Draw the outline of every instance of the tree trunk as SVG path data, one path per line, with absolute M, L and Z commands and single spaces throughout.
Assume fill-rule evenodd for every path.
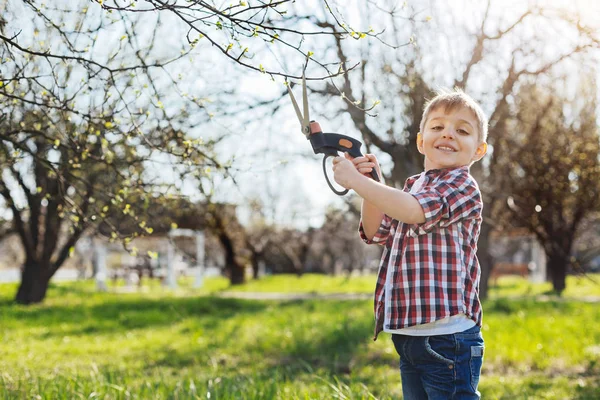
M 245 283 L 245 271 L 243 267 L 239 263 L 235 262 L 228 263 L 227 266 L 228 271 L 231 285 L 237 285 Z
M 251 260 L 253 279 L 255 280 L 259 279 L 259 262 L 261 258 L 261 254 L 259 252 L 253 251 L 252 252 Z
M 225 231 L 221 231 L 219 235 L 219 239 L 222 245 L 225 252 L 225 268 L 229 277 L 231 285 L 236 285 L 245 283 L 245 272 L 243 266 L 236 261 L 236 257 L 234 244 L 232 239 Z
M 15 298 L 15 301 L 20 304 L 32 304 L 42 302 L 45 298 L 51 276 L 48 272 L 50 266 L 44 266 L 32 261 L 25 261 L 27 262 L 23 265 L 21 283 Z
M 568 261 L 567 257 L 565 257 L 560 254 L 548 254 L 547 266 L 547 270 L 550 276 L 553 287 L 554 292 L 559 295 L 563 292 L 566 287 L 566 276 Z
M 296 266 L 296 274 L 298 278 L 302 277 L 305 272 L 306 264 L 309 254 L 311 244 L 310 241 L 303 243 L 300 249 L 299 260 L 298 259 L 299 263 Z M 309 230 L 309 235 L 311 234 Z

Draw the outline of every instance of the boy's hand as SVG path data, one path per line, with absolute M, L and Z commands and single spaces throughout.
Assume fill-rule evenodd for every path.
M 333 159 L 333 164 L 334 180 L 340 185 L 347 189 L 351 189 L 354 181 L 358 178 L 360 178 L 360 174 L 348 153 L 344 153 L 345 157 L 338 156 Z
M 381 170 L 375 155 L 371 154 L 365 154 L 364 156 L 351 159 L 354 164 L 356 168 L 361 174 L 371 177 L 369 174 L 374 168 L 378 176 L 383 184 Z M 347 158 L 349 157 L 346 152 Z
M 345 188 L 350 190 L 352 183 L 352 179 L 356 179 L 356 175 L 346 170 L 350 164 L 353 165 L 355 170 L 361 174 L 371 178 L 370 174 L 374 167 L 381 180 L 381 171 L 377 160 L 375 156 L 371 154 L 367 154 L 364 156 L 353 158 L 347 153 L 344 153 L 345 158 L 339 157 L 334 158 L 333 162 L 334 180 Z

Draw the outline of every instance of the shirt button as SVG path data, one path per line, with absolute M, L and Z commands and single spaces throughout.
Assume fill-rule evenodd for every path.
M 449 369 L 453 369 L 454 366 L 453 365 L 449 365 L 448 367 Z

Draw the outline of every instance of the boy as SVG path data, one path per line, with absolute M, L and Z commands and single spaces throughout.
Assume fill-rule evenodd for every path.
M 399 355 L 403 395 L 405 399 L 477 399 L 481 397 L 477 390 L 484 349 L 481 331 L 482 310 L 478 295 L 480 272 L 476 251 L 482 216 L 482 201 L 477 183 L 469 173 L 469 167 L 486 154 L 487 120 L 480 107 L 464 91 L 439 92 L 425 107 L 417 140 L 418 149 L 425 159 L 423 173 L 407 179 L 402 191 L 375 181 L 366 176 L 374 167 L 381 177 L 379 164 L 373 155 L 352 159 L 347 155 L 333 160 L 334 177 L 338 184 L 353 190 L 363 198 L 359 231 L 365 243 L 376 243 L 384 246 L 375 293 L 375 339 L 382 330 L 392 334 L 393 343 Z

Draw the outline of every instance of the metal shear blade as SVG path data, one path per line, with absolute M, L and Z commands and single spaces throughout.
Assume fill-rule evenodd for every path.
M 303 108 L 303 113 L 300 109 L 291 89 L 291 85 L 287 85 L 288 92 L 290 96 L 296 113 L 299 121 L 301 125 L 301 129 L 304 135 L 308 138 L 311 134 L 308 101 L 306 83 L 305 76 L 303 72 L 302 79 Z

